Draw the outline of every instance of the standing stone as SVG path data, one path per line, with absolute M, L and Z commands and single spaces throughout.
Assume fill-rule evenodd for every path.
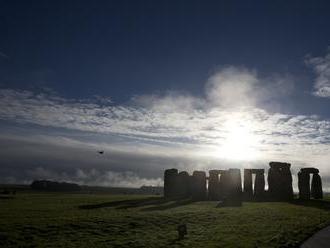
M 208 198 L 211 200 L 219 200 L 220 195 L 219 194 L 219 182 L 220 184 L 219 177 L 219 170 L 210 170 L 209 173 L 208 190 Z
M 299 195 L 299 199 L 307 200 L 310 199 L 310 174 L 302 171 L 301 171 L 299 172 L 298 173 L 298 183 Z
M 265 186 L 264 169 L 261 169 L 256 172 L 254 187 L 254 196 L 256 199 L 260 199 L 264 197 Z
M 225 205 L 230 206 L 241 206 L 242 204 L 242 189 L 241 174 L 239 169 L 229 169 L 228 172 L 228 191 L 226 192 L 227 194 L 225 198 Z
M 183 171 L 179 173 L 177 177 L 177 181 L 175 185 L 177 189 L 177 197 L 184 198 L 189 197 L 190 189 L 190 183 L 189 174 L 185 171 Z
M 277 187 L 279 179 L 281 175 L 280 176 L 280 172 L 278 169 L 271 167 L 268 171 L 268 180 L 267 178 L 268 184 L 268 192 L 270 197 L 271 195 L 271 198 L 275 199 L 279 198 L 279 191 Z
M 228 194 L 229 188 L 229 182 L 230 180 L 229 175 L 229 171 L 227 170 L 223 170 L 220 172 L 219 189 L 219 198 L 222 199 L 226 198 L 227 197 L 229 193 Z
M 292 177 L 290 169 L 291 164 L 287 163 L 277 162 L 269 162 L 270 168 L 268 172 L 268 176 L 269 194 L 272 200 L 284 200 L 284 201 L 293 199 Z
M 206 196 L 206 173 L 203 171 L 194 171 L 192 177 L 192 183 L 191 187 L 192 191 L 192 199 L 197 201 L 204 200 L 205 200 Z
M 176 187 L 178 172 L 178 170 L 173 168 L 174 169 L 169 169 L 165 170 L 164 175 L 164 197 L 168 198 L 175 197 L 176 193 Z
M 242 187 L 241 176 L 240 169 L 229 169 L 229 185 L 231 194 L 241 194 L 242 192 Z
M 300 171 L 304 173 L 312 174 L 316 174 L 320 172 L 319 171 L 317 168 L 311 167 L 304 167 L 306 168 L 301 168 Z
M 289 200 L 293 199 L 294 193 L 293 195 L 292 179 L 292 175 L 290 169 L 290 164 L 287 165 L 289 166 L 284 166 L 282 169 L 283 187 L 283 191 L 286 197 L 283 199 Z
M 252 173 L 251 169 L 244 169 L 244 194 L 246 198 L 251 198 L 253 194 L 252 181 Z
M 323 198 L 323 194 L 321 178 L 318 173 L 314 173 L 313 175 L 311 189 L 311 194 L 314 199 L 321 199 Z

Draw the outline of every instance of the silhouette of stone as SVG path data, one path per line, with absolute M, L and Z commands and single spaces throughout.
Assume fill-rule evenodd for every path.
M 228 194 L 229 187 L 229 183 L 230 177 L 229 179 L 229 174 L 228 170 L 221 170 L 220 172 L 219 189 L 219 199 L 224 199 Z
M 312 167 L 305 167 L 307 168 L 302 168 L 299 170 L 303 173 L 314 174 L 318 174 L 319 172 L 320 171 L 316 168 Z
M 287 163 L 277 162 L 271 162 L 269 163 L 270 167 L 268 174 L 269 196 L 270 196 L 272 200 L 284 200 L 284 201 L 293 199 L 292 177 L 290 169 L 291 165 L 291 164 Z
M 176 187 L 178 172 L 178 170 L 173 168 L 174 169 L 169 169 L 165 170 L 164 175 L 164 197 L 168 198 L 175 197 L 176 195 Z
M 299 173 L 298 174 L 298 179 L 299 197 L 300 199 L 309 200 L 311 196 L 315 199 L 321 199 L 323 198 L 323 194 L 321 178 L 318 173 L 320 172 L 317 168 L 309 167 L 307 168 L 301 168 Z M 311 188 L 310 185 L 310 174 L 313 174 Z
M 196 201 L 205 200 L 206 198 L 206 173 L 203 171 L 194 171 L 192 177 L 192 182 L 191 186 L 192 194 L 192 199 Z
M 241 173 L 239 169 L 229 169 L 227 173 L 223 174 L 226 175 L 226 189 L 224 201 L 224 205 L 227 206 L 241 206 L 242 204 L 242 190 Z
M 182 171 L 177 175 L 176 180 L 175 186 L 176 188 L 176 196 L 184 198 L 189 197 L 190 193 L 190 180 L 189 175 L 186 171 Z
M 219 189 L 220 184 L 220 180 L 219 176 L 220 172 L 219 170 L 210 170 L 209 172 L 208 189 L 208 198 L 211 200 L 219 200 L 220 196 L 220 187 Z
M 235 193 L 237 193 L 241 194 L 242 192 L 242 185 L 241 174 L 240 169 L 229 169 L 230 181 L 231 179 L 230 183 L 231 183 Z
M 323 198 L 323 194 L 321 178 L 319 174 L 318 173 L 314 173 L 313 175 L 311 189 L 311 194 L 314 199 L 321 199 Z
M 265 189 L 265 182 L 264 173 L 264 169 L 255 169 L 254 171 L 256 175 L 255 177 L 254 190 L 254 197 L 257 199 L 262 199 L 264 197 Z
M 244 195 L 248 200 L 248 198 L 252 198 L 253 193 L 252 182 L 252 170 L 250 169 L 244 169 Z
M 302 169 L 299 173 L 298 171 L 298 183 L 299 195 L 299 199 L 307 200 L 310 199 L 310 174 L 302 171 Z

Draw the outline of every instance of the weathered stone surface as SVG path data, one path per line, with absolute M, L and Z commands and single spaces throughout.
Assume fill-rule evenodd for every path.
M 265 189 L 265 180 L 263 170 L 256 173 L 255 179 L 254 190 L 254 195 L 256 199 L 260 199 L 264 197 Z
M 185 171 L 183 171 L 179 173 L 177 177 L 175 186 L 176 188 L 176 196 L 179 197 L 185 198 L 190 196 L 190 181 L 189 174 Z
M 224 170 L 220 172 L 219 189 L 219 197 L 220 199 L 224 199 L 228 194 L 229 186 L 229 180 L 230 182 L 229 174 L 228 170 Z
M 290 163 L 280 162 L 270 162 L 269 164 L 271 168 L 279 169 L 286 168 L 290 169 L 291 165 Z
M 315 173 L 316 174 L 313 174 L 311 189 L 311 194 L 314 199 L 321 199 L 323 198 L 323 194 L 321 178 L 320 175 Z
M 252 179 L 252 169 L 244 169 L 244 193 L 245 197 L 250 198 L 251 198 L 253 194 Z
M 308 173 L 304 173 L 300 171 L 299 173 L 298 171 L 298 183 L 299 195 L 299 199 L 307 200 L 310 199 L 310 174 Z
M 207 199 L 206 198 L 206 173 L 203 171 L 194 171 L 192 177 L 192 183 L 191 187 L 192 191 L 192 199 L 198 201 Z
M 315 174 L 319 173 L 319 170 L 317 168 L 311 167 L 304 167 L 306 168 L 301 168 L 300 171 L 304 173 L 314 174 L 317 173 Z
M 289 200 L 293 199 L 292 177 L 290 169 L 291 164 L 287 163 L 277 162 L 271 162 L 269 163 L 270 167 L 268 174 L 269 196 L 274 200 Z
M 240 169 L 229 169 L 227 173 L 225 173 L 227 176 L 227 192 L 225 192 L 225 196 L 224 200 L 226 203 L 226 205 L 231 205 L 236 206 L 241 205 L 242 199 L 242 189 L 241 174 Z
M 251 169 L 252 174 L 259 174 L 257 173 L 261 174 L 264 174 L 265 170 L 263 169 Z
M 236 194 L 240 194 L 242 193 L 242 189 L 241 174 L 240 169 L 230 169 L 228 170 L 229 176 L 229 182 L 230 192 Z
M 220 171 L 218 170 L 210 170 L 209 173 L 208 190 L 208 198 L 211 200 L 219 200 L 220 196 L 220 191 L 219 187 L 220 181 L 219 175 Z
M 164 197 L 168 198 L 177 196 L 176 195 L 176 187 L 178 172 L 178 170 L 173 168 L 174 169 L 169 169 L 165 170 L 164 175 Z

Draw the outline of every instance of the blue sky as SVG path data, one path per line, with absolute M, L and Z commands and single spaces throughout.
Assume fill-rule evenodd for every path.
M 330 4 L 325 1 L 248 1 L 2 1 L 0 8 L 0 112 L 1 182 L 28 182 L 36 177 L 103 185 L 136 186 L 144 184 L 161 184 L 163 169 L 173 167 L 187 170 L 236 167 L 253 167 L 268 168 L 267 163 L 272 160 L 292 162 L 294 174 L 300 166 L 318 166 L 325 181 L 330 174 L 328 162 L 330 157 L 330 44 L 329 19 Z M 105 150 L 105 156 L 99 156 L 96 151 Z

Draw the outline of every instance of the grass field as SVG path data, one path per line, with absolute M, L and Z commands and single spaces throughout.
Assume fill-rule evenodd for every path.
M 330 213 L 328 203 L 313 201 L 308 204 L 270 202 L 259 203 L 255 202 L 244 202 L 243 207 L 236 207 L 216 208 L 217 202 L 192 202 L 188 200 L 177 201 L 166 201 L 159 197 L 149 196 L 82 194 L 47 193 L 24 193 L 15 195 L 13 199 L 0 199 L 0 247 L 7 247 L 150 247 L 295 247 L 317 230 L 330 223 Z M 182 240 L 178 240 L 176 228 L 179 223 L 186 223 L 188 228 L 188 235 Z

